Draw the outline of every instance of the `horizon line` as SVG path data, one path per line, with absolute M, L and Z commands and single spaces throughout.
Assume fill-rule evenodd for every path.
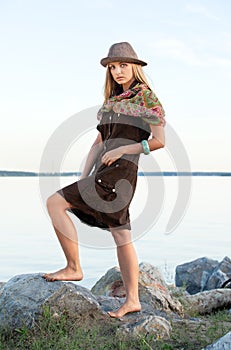
M 138 171 L 138 176 L 231 176 L 231 171 L 190 171 L 192 172 L 186 171 L 160 171 L 156 172 L 150 171 Z M 9 170 L 0 170 L 0 177 L 7 177 L 18 176 L 33 177 L 54 176 L 80 176 L 81 172 L 77 171 L 57 172 L 37 172 L 29 171 Z

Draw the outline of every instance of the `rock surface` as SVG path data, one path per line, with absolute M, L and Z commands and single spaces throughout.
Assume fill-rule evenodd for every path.
M 6 330 L 21 328 L 25 326 L 32 327 L 36 321 L 42 314 L 44 307 L 48 306 L 51 314 L 58 318 L 64 313 L 69 319 L 85 321 L 92 325 L 92 320 L 108 322 L 116 322 L 111 318 L 106 311 L 118 309 L 124 301 L 122 288 L 120 286 L 113 289 L 117 291 L 117 296 L 109 296 L 110 292 L 104 294 L 108 295 L 95 295 L 87 289 L 71 282 L 48 282 L 42 278 L 42 274 L 29 274 L 16 276 L 4 284 L 0 298 L 0 328 Z M 166 292 L 167 288 L 161 285 L 158 290 L 158 303 L 156 293 L 152 300 L 151 292 L 154 285 L 158 286 L 158 282 L 152 277 L 148 281 L 145 270 L 149 271 L 151 276 L 151 265 L 145 265 L 142 274 L 141 282 L 146 284 L 147 289 L 143 295 L 142 308 L 141 312 L 129 314 L 124 317 L 120 321 L 118 332 L 124 333 L 129 332 L 130 335 L 145 334 L 149 333 L 155 336 L 162 337 L 168 337 L 170 333 L 171 327 L 164 311 L 161 312 L 162 307 L 156 310 L 155 305 L 159 305 L 159 300 L 162 298 L 166 305 L 165 309 L 171 310 L 180 308 L 181 304 L 166 298 L 172 298 Z M 110 277 L 111 271 L 109 270 L 105 279 L 110 285 L 116 282 Z M 119 270 L 113 267 L 114 276 L 120 276 Z M 168 302 L 172 302 L 172 309 L 169 308 Z M 175 317 L 173 311 L 171 317 Z M 105 289 L 109 291 L 110 287 Z M 160 293 L 164 294 L 163 298 Z
M 91 325 L 93 320 L 97 322 L 118 322 L 118 333 L 127 334 L 135 336 L 142 334 L 150 334 L 157 337 L 169 337 L 171 330 L 170 321 L 175 322 L 179 322 L 184 319 L 185 322 L 191 322 L 189 317 L 183 318 L 183 309 L 181 303 L 172 294 L 165 283 L 162 276 L 157 268 L 149 264 L 144 263 L 140 264 L 139 285 L 139 291 L 142 308 L 141 312 L 128 314 L 118 321 L 109 317 L 107 311 L 119 308 L 125 300 L 125 290 L 124 290 L 119 269 L 115 267 L 109 270 L 95 285 L 91 291 L 72 282 L 48 282 L 42 278 L 42 274 L 31 274 L 15 276 L 1 287 L 0 292 L 0 328 L 7 330 L 19 328 L 26 326 L 32 327 L 36 321 L 38 317 L 41 317 L 44 307 L 48 307 L 52 315 L 58 318 L 63 314 L 74 322 L 80 320 Z M 183 302 L 187 305 L 187 308 L 200 314 L 206 314 L 221 308 L 231 308 L 231 289 L 214 289 L 210 291 L 206 291 L 191 295 L 186 292 L 181 294 Z M 227 267 L 228 259 L 218 266 L 225 272 Z M 177 294 L 178 290 L 177 288 L 173 291 Z
M 176 268 L 175 283 L 177 287 L 185 287 L 187 292 L 191 294 L 195 294 L 202 291 L 214 289 L 221 288 L 224 282 L 231 278 L 231 262 L 230 258 L 226 257 L 219 263 L 218 261 L 203 257 L 187 263 L 180 265 L 179 264 Z
M 172 297 L 158 269 L 147 263 L 140 264 L 139 281 L 139 293 L 140 301 L 150 305 L 153 309 L 162 311 L 167 312 L 174 312 L 183 315 L 183 310 L 182 306 L 178 300 Z M 91 290 L 93 294 L 120 298 L 125 297 L 125 289 L 124 289 L 120 271 L 116 266 L 107 271 L 107 273 L 93 286 Z
M 186 287 L 186 291 L 191 294 L 195 294 L 199 292 L 203 291 L 209 278 L 211 274 L 218 265 L 219 263 L 218 261 L 210 259 L 206 257 L 202 257 L 204 258 L 199 258 L 193 261 L 179 265 L 176 268 L 175 283 L 177 287 L 182 287 L 182 286 Z
M 214 343 L 210 345 L 203 349 L 201 350 L 231 350 L 231 331 Z
M 231 306 L 231 289 L 213 289 L 215 290 L 201 292 L 194 295 L 191 295 L 185 296 L 185 300 L 188 306 L 187 307 L 190 311 L 201 314 L 201 315 L 208 314 L 221 309 L 229 309 Z
M 93 294 L 87 289 L 69 282 L 47 282 L 42 278 L 41 274 L 28 274 L 24 275 L 15 276 L 4 285 L 0 297 L 0 328 L 13 329 L 25 326 L 32 327 L 36 319 L 42 312 L 43 306 L 48 305 L 50 306 L 52 311 L 60 313 L 67 311 L 70 318 L 75 312 L 75 317 L 80 317 L 84 314 L 85 316 L 89 314 L 94 315 L 94 317 L 108 317 L 106 313 L 103 312 Z
M 227 257 L 225 257 L 217 266 L 213 271 L 211 275 L 210 275 L 206 284 L 204 290 L 209 290 L 217 288 L 220 288 L 224 282 L 230 278 L 231 278 L 231 260 Z
M 163 317 L 151 315 L 147 316 L 140 317 L 138 321 L 132 322 L 127 323 L 121 326 L 118 332 L 124 334 L 124 335 L 129 334 L 137 335 L 144 334 L 142 335 L 151 334 L 155 334 L 157 338 L 169 337 L 171 328 L 170 322 Z

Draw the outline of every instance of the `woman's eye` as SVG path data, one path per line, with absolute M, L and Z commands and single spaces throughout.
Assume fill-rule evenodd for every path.
M 123 63 L 122 65 L 121 63 L 121 68 L 125 68 L 126 66 L 127 65 Z

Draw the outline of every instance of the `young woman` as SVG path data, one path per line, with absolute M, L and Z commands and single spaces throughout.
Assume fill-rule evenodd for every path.
M 130 44 L 125 42 L 112 45 L 106 58 L 101 59 L 101 64 L 107 68 L 105 87 L 105 101 L 98 113 L 99 124 L 97 126 L 99 133 L 89 152 L 80 180 L 58 191 L 46 200 L 48 209 L 54 228 L 67 260 L 67 267 L 56 272 L 45 274 L 44 277 L 47 281 L 68 280 L 78 281 L 84 278 L 79 258 L 77 234 L 74 224 L 66 211 L 70 211 L 78 217 L 84 223 L 110 231 L 116 243 L 118 260 L 126 293 L 126 301 L 118 310 L 109 312 L 111 317 L 121 318 L 126 313 L 140 311 L 141 307 L 138 294 L 138 281 L 139 271 L 137 257 L 131 240 L 129 206 L 135 191 L 139 156 L 142 152 L 146 155 L 153 151 L 165 146 L 164 128 L 165 122 L 163 109 L 158 99 L 149 86 L 142 69 L 147 63 L 139 59 Z

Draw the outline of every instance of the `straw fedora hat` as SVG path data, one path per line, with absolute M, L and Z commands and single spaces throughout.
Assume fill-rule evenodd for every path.
M 120 43 L 116 43 L 111 46 L 108 53 L 108 56 L 102 59 L 101 59 L 100 63 L 105 67 L 111 62 L 122 62 L 133 63 L 138 64 L 142 66 L 146 66 L 148 64 L 147 63 L 139 59 L 136 53 L 132 47 L 128 42 L 122 42 Z

